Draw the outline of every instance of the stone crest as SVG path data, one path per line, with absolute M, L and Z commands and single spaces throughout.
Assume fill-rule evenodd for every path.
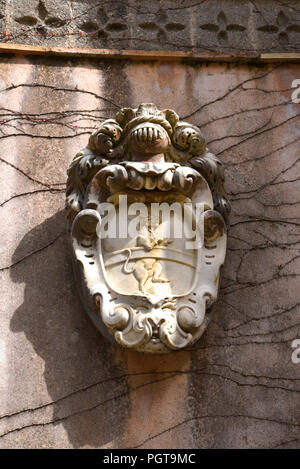
M 206 311 L 217 298 L 220 268 L 224 261 L 226 250 L 226 230 L 230 208 L 223 186 L 223 169 L 220 161 L 207 149 L 205 140 L 199 128 L 181 120 L 173 110 L 160 110 L 153 104 L 141 104 L 137 109 L 123 108 L 114 119 L 106 120 L 90 137 L 87 147 L 77 154 L 68 170 L 66 202 L 70 223 L 75 275 L 84 306 L 95 325 L 102 333 L 121 345 L 143 352 L 161 353 L 179 350 L 191 345 L 201 336 L 208 322 Z

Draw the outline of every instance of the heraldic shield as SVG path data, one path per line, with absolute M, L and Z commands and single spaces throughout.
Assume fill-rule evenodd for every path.
M 90 137 L 88 146 L 76 155 L 68 171 L 66 207 L 69 215 L 75 276 L 84 307 L 95 325 L 104 335 L 121 345 L 142 352 L 163 353 L 182 349 L 191 345 L 203 334 L 210 316 L 205 313 L 217 299 L 220 268 L 225 260 L 228 220 L 230 206 L 223 187 L 224 178 L 221 162 L 208 150 L 200 129 L 191 124 L 181 121 L 175 112 L 169 109 L 161 111 L 153 104 L 142 104 L 136 109 L 124 108 L 112 119 L 107 120 Z

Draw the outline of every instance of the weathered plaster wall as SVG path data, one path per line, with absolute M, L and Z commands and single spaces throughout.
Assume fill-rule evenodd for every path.
M 296 159 L 300 132 L 297 126 L 298 105 L 291 103 L 291 82 L 300 75 L 299 65 L 273 65 L 257 67 L 216 64 L 191 66 L 171 63 L 140 63 L 63 60 L 3 56 L 1 61 L 0 112 L 1 247 L 0 284 L 1 311 L 0 342 L 0 444 L 2 448 L 114 448 L 137 447 L 144 448 L 299 447 L 300 407 L 300 366 L 291 362 L 292 340 L 300 337 L 299 284 L 299 238 L 299 164 Z M 162 356 L 150 357 L 119 349 L 109 343 L 97 332 L 83 312 L 73 281 L 63 208 L 66 169 L 76 152 L 86 144 L 89 132 L 105 118 L 112 116 L 119 107 L 136 104 L 153 100 L 160 108 L 173 107 L 180 116 L 200 126 L 210 146 L 226 165 L 227 187 L 233 208 L 227 259 L 222 274 L 220 298 L 208 329 L 193 350 Z

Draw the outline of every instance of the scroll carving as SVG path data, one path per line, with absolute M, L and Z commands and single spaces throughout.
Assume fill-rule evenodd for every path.
M 142 104 L 136 109 L 124 108 L 112 119 L 105 121 L 90 137 L 87 147 L 76 155 L 68 170 L 66 204 L 71 230 L 71 238 L 75 272 L 84 306 L 96 326 L 105 335 L 122 346 L 145 352 L 162 353 L 181 349 L 191 345 L 201 336 L 208 322 L 207 310 L 217 298 L 220 266 L 224 263 L 230 205 L 226 197 L 222 163 L 207 149 L 205 139 L 199 128 L 181 120 L 173 110 L 160 110 L 153 104 Z M 132 206 L 137 207 L 140 214 L 138 223 L 132 212 Z M 167 209 L 168 219 L 162 219 L 162 209 Z M 111 231 L 107 234 L 104 229 L 108 222 Z M 182 237 L 175 233 L 182 226 Z M 126 214 L 124 219 L 124 201 L 126 201 Z M 153 217 L 153 207 L 159 209 Z

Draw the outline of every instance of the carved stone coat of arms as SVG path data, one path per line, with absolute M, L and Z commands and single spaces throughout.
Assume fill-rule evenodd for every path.
M 181 120 L 173 110 L 160 110 L 153 104 L 141 104 L 137 109 L 123 108 L 114 119 L 106 120 L 90 137 L 87 147 L 77 154 L 68 170 L 66 206 L 69 214 L 75 275 L 83 305 L 97 328 L 106 336 L 121 345 L 142 352 L 161 353 L 180 350 L 193 344 L 202 334 L 208 323 L 207 311 L 217 299 L 220 269 L 225 259 L 228 218 L 230 208 L 223 186 L 223 169 L 220 161 L 207 149 L 205 140 L 199 128 Z

